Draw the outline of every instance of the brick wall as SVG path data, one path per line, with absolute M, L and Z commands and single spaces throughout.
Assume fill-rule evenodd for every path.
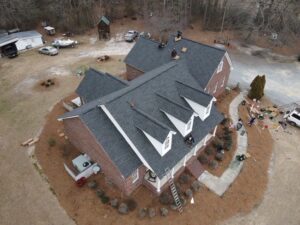
M 131 66 L 127 64 L 126 65 L 126 72 L 127 80 L 129 80 L 129 81 L 134 79 L 139 76 L 143 74 L 143 72 L 139 70 L 138 70 Z
M 224 55 L 223 62 L 223 68 L 221 72 L 217 73 L 217 69 L 211 79 L 208 83 L 206 87 L 206 91 L 211 94 L 215 97 L 217 97 L 224 92 L 229 78 L 230 70 L 230 66 L 228 61 L 226 57 Z M 214 94 L 215 86 L 218 85 L 217 90 Z M 225 85 L 221 86 L 223 81 L 224 80 L 224 84 Z M 225 80 L 223 79 L 225 78 Z
M 130 176 L 127 178 L 123 177 L 118 169 L 111 160 L 110 158 L 96 139 L 85 125 L 80 118 L 71 118 L 63 120 L 66 135 L 68 136 L 70 141 L 77 149 L 83 153 L 87 153 L 95 163 L 96 162 L 99 164 L 107 179 L 108 179 L 112 182 L 121 190 L 127 195 L 130 195 L 136 188 L 142 184 L 143 178 L 146 170 L 143 165 L 139 169 L 139 179 L 134 183 L 132 183 L 132 177 Z

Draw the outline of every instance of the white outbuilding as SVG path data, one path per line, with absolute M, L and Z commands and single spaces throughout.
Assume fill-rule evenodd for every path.
M 11 34 L 13 36 L 19 40 L 16 42 L 16 46 L 18 50 L 19 51 L 39 47 L 43 45 L 43 39 L 41 34 L 36 31 L 26 31 L 22 32 L 19 32 Z

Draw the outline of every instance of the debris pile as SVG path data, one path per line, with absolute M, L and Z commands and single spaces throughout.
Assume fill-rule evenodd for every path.
M 47 79 L 47 80 L 40 83 L 40 85 L 46 87 L 47 88 L 53 85 L 55 85 L 55 83 L 54 79 Z

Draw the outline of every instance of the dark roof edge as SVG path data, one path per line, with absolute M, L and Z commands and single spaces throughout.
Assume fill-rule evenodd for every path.
M 142 110 L 137 108 L 138 107 L 132 107 L 133 111 L 134 109 L 135 111 L 148 119 L 162 128 L 166 130 L 173 131 L 172 129 L 163 123 L 159 121 L 153 117 Z
M 213 98 L 213 96 L 201 90 L 197 89 L 182 82 L 176 80 L 175 82 L 176 82 L 187 87 L 192 89 L 205 95 L 209 97 Z
M 167 101 L 171 102 L 171 103 L 176 105 L 177 106 L 187 111 L 192 112 L 193 112 L 191 109 L 180 104 L 167 97 L 162 95 L 162 94 L 156 92 L 155 94 L 164 99 Z
M 107 72 L 103 72 L 95 69 L 96 68 L 90 67 L 89 69 L 94 71 L 95 72 L 99 74 L 100 73 L 116 80 L 122 83 L 123 84 L 129 85 L 129 82 L 125 80 L 111 74 Z

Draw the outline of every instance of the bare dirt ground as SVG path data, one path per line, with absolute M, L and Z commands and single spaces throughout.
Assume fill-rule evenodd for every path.
M 36 146 L 36 155 L 60 203 L 65 209 L 70 216 L 79 225 L 93 224 L 94 221 L 102 221 L 103 224 L 158 224 L 162 223 L 167 224 L 181 224 L 198 225 L 215 224 L 241 212 L 247 213 L 260 202 L 265 191 L 268 179 L 268 168 L 272 150 L 272 140 L 268 130 L 258 132 L 256 127 L 247 128 L 250 143 L 256 142 L 257 144 L 249 146 L 248 150 L 251 154 L 253 158 L 248 159 L 240 175 L 232 186 L 225 194 L 222 199 L 204 187 L 199 192 L 194 194 L 195 200 L 195 205 L 188 203 L 184 210 L 184 213 L 180 215 L 170 209 L 167 219 L 158 215 L 152 219 L 147 218 L 141 219 L 138 218 L 138 209 L 153 207 L 159 214 L 159 207 L 165 207 L 159 203 L 157 198 L 148 190 L 144 187 L 139 188 L 131 197 L 137 202 L 137 209 L 132 212 L 128 215 L 123 216 L 117 213 L 117 211 L 108 205 L 102 204 L 100 200 L 96 195 L 95 191 L 90 189 L 86 186 L 82 188 L 78 188 L 63 168 L 63 162 L 68 163 L 80 153 L 69 142 L 58 135 L 63 129 L 62 123 L 56 120 L 57 116 L 62 114 L 64 110 L 60 102 L 53 109 L 47 118 L 47 122 Z M 111 198 L 117 198 L 121 201 L 127 200 L 116 188 L 106 183 L 105 178 L 103 174 L 98 174 L 88 180 L 96 180 L 102 190 Z M 224 101 L 229 103 L 236 94 L 234 91 L 233 93 L 223 97 Z M 247 121 L 247 111 L 245 107 L 240 109 L 243 120 Z M 56 145 L 50 148 L 48 142 L 50 138 L 56 139 Z M 219 105 L 226 114 L 227 109 L 226 104 Z M 180 186 L 182 191 L 186 190 L 187 186 Z M 261 141 L 256 141 L 261 138 Z
M 4 225 L 13 225 L 18 224 L 27 225 L 38 224 L 44 225 L 48 224 L 63 225 L 74 224 L 73 220 L 68 216 L 51 191 L 49 186 L 43 179 L 32 163 L 27 149 L 19 146 L 21 142 L 36 135 L 40 130 L 45 122 L 45 117 L 49 112 L 52 106 L 66 96 L 73 92 L 82 78 L 73 75 L 79 68 L 92 65 L 99 69 L 120 75 L 125 69 L 122 59 L 132 45 L 124 45 L 118 49 L 114 43 L 110 44 L 97 40 L 96 32 L 92 31 L 85 35 L 73 37 L 81 42 L 79 46 L 73 49 L 63 49 L 58 56 L 52 57 L 37 54 L 36 50 L 29 51 L 12 60 L 0 58 L 0 188 L 0 223 Z M 298 205 L 300 193 L 299 188 L 299 180 L 294 178 L 299 172 L 299 137 L 299 131 L 295 130 L 295 134 L 276 144 L 273 170 L 268 191 L 262 204 L 253 213 L 246 217 L 245 224 L 255 224 L 255 220 L 263 222 L 257 224 L 276 224 L 276 221 L 288 221 L 280 224 L 298 224 L 300 214 Z M 175 219 L 180 224 L 199 224 L 199 220 L 205 224 L 231 217 L 238 211 L 245 212 L 234 206 L 237 198 L 247 202 L 247 188 L 256 188 L 247 184 L 247 175 L 243 176 L 244 171 L 252 172 L 251 167 L 247 170 L 243 170 L 237 181 L 223 199 L 218 198 L 211 192 L 204 190 L 197 195 L 194 206 L 189 205 L 185 211 L 186 217 L 179 217 L 175 214 L 162 221 L 167 224 L 174 224 Z M 129 26 L 124 22 L 117 22 L 117 26 L 112 26 L 114 38 L 117 32 L 123 32 L 130 28 L 142 31 L 142 23 L 131 21 Z M 59 85 L 48 91 L 37 91 L 33 87 L 42 80 L 52 78 L 57 79 Z M 196 40 L 207 40 L 207 43 L 211 43 L 211 38 L 205 38 L 206 34 L 196 28 L 186 33 Z M 102 64 L 96 63 L 94 57 L 110 51 L 112 50 L 113 61 Z M 111 224 L 130 224 L 130 216 L 112 219 Z M 157 224 L 161 222 L 159 218 L 152 220 L 139 221 L 135 224 Z M 102 221 L 106 214 L 97 217 L 94 221 Z M 247 213 L 252 209 L 253 203 L 245 207 L 248 207 Z M 243 221 L 244 213 L 236 221 Z M 203 221 L 202 216 L 206 216 L 207 220 Z M 226 211 L 219 211 L 220 207 Z M 281 134 L 276 135 L 281 139 Z M 231 224 L 237 224 L 234 220 Z M 213 200 L 214 204 L 209 205 Z M 263 176 L 258 174 L 258 178 Z M 267 217 L 271 214 L 272 218 Z

